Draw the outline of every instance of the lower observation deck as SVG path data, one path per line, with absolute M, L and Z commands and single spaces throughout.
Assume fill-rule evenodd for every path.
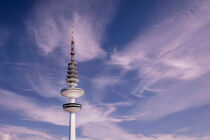
M 82 106 L 81 104 L 75 103 L 66 103 L 68 104 L 64 104 L 63 107 L 64 111 L 71 113 L 77 112 L 81 110 Z

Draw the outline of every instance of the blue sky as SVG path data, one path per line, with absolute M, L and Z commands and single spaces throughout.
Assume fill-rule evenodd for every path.
M 77 113 L 77 140 L 84 140 L 204 140 L 210 140 L 210 59 L 210 14 L 210 0 L 131 0 L 55 0 L 21 0 L 2 0 L 0 4 L 0 93 L 0 140 L 68 140 L 68 114 L 62 110 L 62 104 L 70 102 L 59 94 L 61 89 L 67 86 L 65 82 L 67 64 L 70 60 L 70 51 L 71 31 L 73 25 L 75 32 L 76 58 L 79 63 L 80 82 L 79 86 L 86 91 L 85 95 L 76 101 L 84 105 L 81 112 Z

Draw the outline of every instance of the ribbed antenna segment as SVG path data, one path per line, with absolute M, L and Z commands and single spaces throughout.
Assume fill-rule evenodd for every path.
M 71 47 L 71 62 L 72 62 L 76 61 L 74 59 L 75 54 L 74 43 L 74 30 L 72 26 L 72 34 Z
M 74 87 L 77 86 L 78 81 L 79 82 L 78 76 L 78 72 L 77 61 L 76 63 L 74 58 L 75 54 L 74 41 L 74 32 L 72 27 L 72 33 L 71 48 L 71 61 L 68 65 L 68 69 L 66 82 L 70 84 L 69 85 L 70 87 Z

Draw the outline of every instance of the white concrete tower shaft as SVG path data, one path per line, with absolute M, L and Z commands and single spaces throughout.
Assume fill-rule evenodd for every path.
M 70 127 L 69 125 L 70 130 L 68 131 L 70 131 L 69 136 L 69 140 L 76 140 L 76 126 L 75 121 L 76 123 L 75 119 L 76 121 L 76 115 L 75 117 L 76 114 L 75 113 L 71 113 L 70 116 L 69 120 L 70 118 L 69 122 L 71 123 L 69 123 Z
M 74 112 L 70 112 L 69 115 L 70 116 L 69 121 L 69 130 L 70 128 L 69 133 L 69 140 L 76 140 L 76 113 Z M 70 101 L 70 103 L 75 103 L 75 98 L 71 98 Z

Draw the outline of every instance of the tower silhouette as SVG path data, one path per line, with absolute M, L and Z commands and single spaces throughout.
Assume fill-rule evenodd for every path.
M 61 89 L 61 95 L 65 97 L 70 98 L 70 103 L 63 104 L 63 110 L 69 113 L 69 140 L 76 140 L 76 127 L 75 123 L 76 119 L 76 112 L 80 111 L 82 107 L 82 105 L 78 103 L 76 103 L 75 99 L 79 97 L 84 95 L 84 90 L 81 88 L 77 88 L 77 83 L 79 82 L 78 75 L 78 64 L 75 60 L 75 51 L 74 44 L 75 46 L 74 37 L 74 31 L 72 30 L 71 50 L 70 56 L 71 54 L 71 60 L 68 64 L 68 68 L 66 82 L 67 82 L 69 87 Z

